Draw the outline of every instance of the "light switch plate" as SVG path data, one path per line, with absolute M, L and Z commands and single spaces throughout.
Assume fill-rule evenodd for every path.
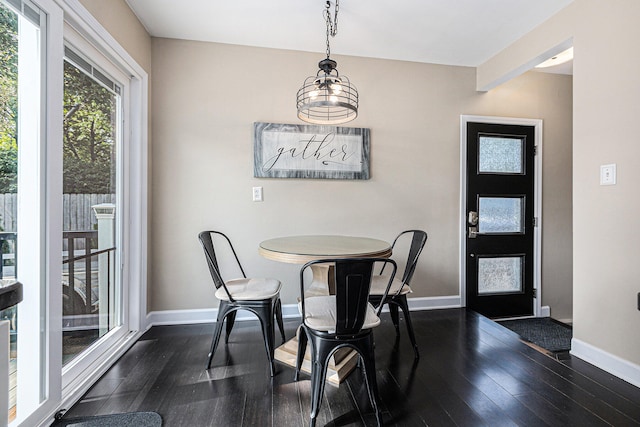
M 616 185 L 616 164 L 608 164 L 606 165 L 600 165 L 600 185 Z
M 258 202 L 262 202 L 263 200 L 263 188 L 261 187 L 253 187 L 252 190 L 252 200 Z

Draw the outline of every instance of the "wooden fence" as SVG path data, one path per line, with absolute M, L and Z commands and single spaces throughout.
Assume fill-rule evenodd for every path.
M 0 231 L 15 232 L 16 230 L 17 197 L 17 194 L 13 193 L 6 194 L 0 194 L 0 227 L 2 228 Z
M 93 212 L 90 206 L 103 203 L 115 203 L 115 194 L 63 194 L 63 231 L 78 231 L 95 230 L 97 221 Z M 17 195 L 14 193 L 0 194 L 0 223 L 1 231 L 16 231 L 17 201 Z

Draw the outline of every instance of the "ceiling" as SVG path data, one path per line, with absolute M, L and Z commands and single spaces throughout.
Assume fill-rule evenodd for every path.
M 569 4 L 574 0 L 395 0 L 343 0 L 339 3 L 338 34 L 331 41 L 331 54 L 337 54 L 462 66 L 478 66 Z M 326 0 L 237 0 L 233 1 L 207 0 L 125 0 L 152 36 L 233 44 L 324 53 L 326 28 L 323 16 Z

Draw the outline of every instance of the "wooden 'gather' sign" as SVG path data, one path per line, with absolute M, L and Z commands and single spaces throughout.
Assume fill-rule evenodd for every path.
M 254 177 L 281 178 L 351 179 L 369 179 L 369 128 L 355 128 L 266 123 L 256 122 L 254 126 Z

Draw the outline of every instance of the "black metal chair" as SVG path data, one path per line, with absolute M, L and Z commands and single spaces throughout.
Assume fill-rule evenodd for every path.
M 274 362 L 274 315 L 277 321 L 284 344 L 285 339 L 281 305 L 279 294 L 281 286 L 280 280 L 268 278 L 247 278 L 229 238 L 221 232 L 215 231 L 202 231 L 198 236 L 204 250 L 210 273 L 216 288 L 215 296 L 220 300 L 215 329 L 210 352 L 208 358 L 207 369 L 211 368 L 211 362 L 219 341 L 225 319 L 226 319 L 226 334 L 225 343 L 227 343 L 233 327 L 237 311 L 243 309 L 254 313 L 260 321 L 272 377 L 275 371 Z M 214 248 L 214 239 L 216 235 L 221 237 L 217 240 L 227 245 L 233 255 L 243 278 L 224 281 L 222 277 Z
M 380 323 L 379 312 L 368 301 L 370 287 L 375 263 L 392 264 L 388 287 L 390 287 L 397 267 L 393 260 L 382 258 L 348 258 L 346 259 L 327 259 L 311 261 L 302 267 L 300 273 L 300 300 L 299 307 L 302 317 L 302 323 L 299 330 L 297 360 L 294 380 L 297 381 L 308 341 L 311 343 L 311 402 L 310 425 L 314 427 L 323 395 L 326 374 L 330 358 L 334 352 L 343 347 L 351 347 L 359 353 L 359 365 L 363 368 L 370 402 L 375 412 L 378 425 L 382 423 L 381 415 L 378 406 L 378 392 L 376 379 L 373 330 Z M 305 296 L 305 270 L 311 266 L 320 263 L 335 263 L 333 270 L 337 294 L 325 296 Z
M 397 242 L 410 238 L 411 242 L 405 267 L 401 280 L 397 278 L 394 279 L 386 297 L 384 294 L 389 277 L 384 272 L 384 265 L 379 275 L 373 277 L 369 301 L 376 307 L 381 308 L 384 304 L 388 304 L 392 320 L 396 329 L 396 333 L 399 337 L 399 322 L 398 307 L 403 312 L 410 340 L 413 346 L 415 358 L 419 358 L 419 352 L 412 324 L 406 294 L 413 292 L 409 285 L 416 268 L 417 262 L 427 240 L 427 233 L 421 230 L 407 230 L 399 234 L 394 240 L 392 247 L 393 250 Z

